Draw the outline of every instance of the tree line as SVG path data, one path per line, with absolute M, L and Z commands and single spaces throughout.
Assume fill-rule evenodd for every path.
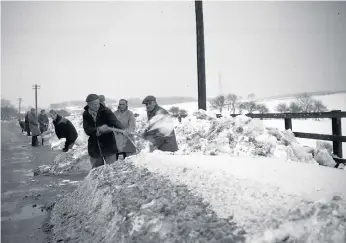
M 263 103 L 259 103 L 255 101 L 255 94 L 249 94 L 246 100 L 241 97 L 231 93 L 226 95 L 220 95 L 214 98 L 209 101 L 210 107 L 217 110 L 221 113 L 225 107 L 226 109 L 235 115 L 237 109 L 240 114 L 244 112 L 251 114 L 255 112 L 262 114 L 269 112 L 269 108 Z M 306 112 L 304 113 L 317 112 L 324 112 L 328 110 L 321 100 L 315 99 L 306 93 L 303 93 L 294 100 L 288 103 L 284 102 L 279 103 L 275 108 L 276 111 L 280 113 L 299 113 Z
M 15 107 L 10 101 L 5 99 L 1 99 L 1 120 L 8 120 L 19 119 L 23 120 L 25 115 L 26 114 L 19 114 L 17 109 Z M 69 116 L 70 114 L 69 112 L 63 109 L 59 109 L 58 111 L 57 109 L 57 114 L 58 114 L 64 117 Z M 38 108 L 38 112 L 42 109 Z M 29 107 L 29 111 L 30 109 L 32 107 Z

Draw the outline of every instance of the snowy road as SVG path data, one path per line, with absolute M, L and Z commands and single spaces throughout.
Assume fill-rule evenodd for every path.
M 2 242 L 13 243 L 19 243 L 23 242 L 32 243 L 46 243 L 43 224 L 46 218 L 46 212 L 40 208 L 47 204 L 54 201 L 57 196 L 65 191 L 70 191 L 76 188 L 76 185 L 65 183 L 60 183 L 65 179 L 72 179 L 71 176 L 50 177 L 50 176 L 34 176 L 33 171 L 40 165 L 50 163 L 58 153 L 53 151 L 48 146 L 42 146 L 34 148 L 31 147 L 31 137 L 22 134 L 19 125 L 11 123 L 2 123 L 1 130 L 1 238 Z M 85 175 L 73 176 L 73 180 L 82 180 Z

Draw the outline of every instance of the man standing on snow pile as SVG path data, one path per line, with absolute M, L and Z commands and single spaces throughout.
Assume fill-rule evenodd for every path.
M 163 151 L 175 152 L 179 149 L 177 143 L 174 129 L 172 121 L 170 116 L 168 112 L 157 104 L 155 96 L 148 96 L 143 100 L 142 104 L 145 104 L 147 112 L 147 115 L 149 123 L 149 127 L 144 131 L 143 138 L 150 141 L 152 144 L 150 150 L 151 152 L 156 149 Z
M 62 151 L 64 152 L 68 152 L 68 150 L 72 148 L 78 136 L 77 132 L 73 124 L 67 119 L 57 114 L 58 113 L 54 110 L 50 110 L 49 114 L 53 121 L 53 124 L 55 128 L 55 132 L 57 136 L 59 139 L 64 138 L 66 139 L 65 145 Z
M 122 124 L 118 120 L 111 110 L 100 103 L 99 96 L 95 94 L 89 94 L 86 99 L 88 105 L 84 107 L 83 118 L 83 126 L 85 133 L 89 136 L 88 143 L 88 151 L 92 168 L 96 167 L 101 166 L 106 163 L 110 164 L 116 161 L 116 158 L 118 151 L 113 129 L 117 128 L 118 132 L 121 132 L 127 135 Z
M 39 123 L 36 116 L 34 108 L 31 108 L 31 112 L 28 113 L 28 116 L 29 128 L 32 133 L 32 146 L 39 146 L 38 142 L 38 138 L 37 137 L 41 134 L 39 128 Z
M 117 160 L 119 157 L 119 155 L 123 155 L 123 158 L 125 158 L 132 155 L 136 153 L 136 148 L 134 144 L 133 143 L 134 139 L 132 134 L 135 132 L 136 126 L 136 121 L 134 115 L 132 111 L 128 110 L 128 104 L 127 100 L 123 99 L 122 98 L 119 102 L 118 110 L 114 113 L 117 118 L 122 124 L 129 135 L 129 137 L 127 137 L 120 133 L 114 133 L 116 138 L 117 146 L 118 150 L 119 150 L 117 154 Z
M 38 118 L 41 133 L 42 133 L 48 130 L 49 120 L 47 114 L 46 115 L 45 110 L 41 110 L 41 112 Z

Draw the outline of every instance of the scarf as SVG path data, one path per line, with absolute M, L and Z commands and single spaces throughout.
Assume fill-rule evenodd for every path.
M 99 112 L 95 111 L 94 111 L 89 108 L 88 111 L 90 115 L 91 115 L 95 122 L 96 122 L 97 113 Z

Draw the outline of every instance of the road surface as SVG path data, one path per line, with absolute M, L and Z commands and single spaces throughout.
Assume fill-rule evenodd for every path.
M 31 147 L 31 137 L 22 134 L 18 124 L 8 123 L 1 122 L 1 127 L 1 242 L 11 243 L 36 242 L 34 243 L 47 242 L 44 224 L 48 216 L 46 210 L 42 207 L 54 201 L 61 195 L 66 192 L 74 190 L 78 184 L 62 183 L 64 180 L 79 181 L 83 180 L 85 174 L 69 176 L 33 176 L 33 171 L 40 165 L 46 164 L 49 165 L 54 159 L 57 154 L 62 152 L 51 150 L 49 146 Z

